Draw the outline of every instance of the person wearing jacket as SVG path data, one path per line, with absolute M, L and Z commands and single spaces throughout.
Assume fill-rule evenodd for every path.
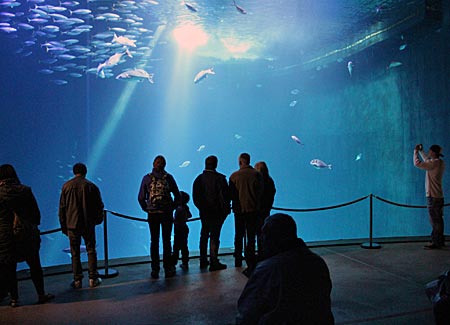
M 172 277 L 176 274 L 176 269 L 173 264 L 172 257 L 171 235 L 173 224 L 173 213 L 176 207 L 181 205 L 180 192 L 173 176 L 165 171 L 166 161 L 162 154 L 154 158 L 152 172 L 147 174 L 143 177 L 138 195 L 138 201 L 142 210 L 147 213 L 151 240 L 151 277 L 155 279 L 159 278 L 160 265 L 159 256 L 159 247 L 160 229 L 161 229 L 163 248 L 163 265 L 166 278 Z
M 86 179 L 87 167 L 82 163 L 76 163 L 73 167 L 73 171 L 74 177 L 64 184 L 61 191 L 59 207 L 59 219 L 62 233 L 69 238 L 72 261 L 72 269 L 74 281 L 70 284 L 74 289 L 78 289 L 82 287 L 82 282 L 83 274 L 80 256 L 80 250 L 81 238 L 83 238 L 86 248 L 88 259 L 89 287 L 93 288 L 101 284 L 101 280 L 98 275 L 97 266 L 97 259 L 95 231 L 95 226 L 103 223 L 103 210 L 104 206 L 99 189 L 95 184 Z
M 413 157 L 413 164 L 418 168 L 426 171 L 425 178 L 425 189 L 430 223 L 432 227 L 431 239 L 431 243 L 424 246 L 424 249 L 439 249 L 445 245 L 443 209 L 444 205 L 444 195 L 442 185 L 443 176 L 445 169 L 445 162 L 440 158 L 443 157 L 441 146 L 435 144 L 430 147 L 428 154 L 423 153 L 423 145 L 419 144 L 415 146 Z M 420 153 L 422 160 L 418 157 Z
M 236 319 L 236 324 L 319 324 L 323 325 L 334 324 L 334 318 L 331 308 L 331 296 L 332 284 L 328 267 L 323 259 L 308 249 L 303 240 L 297 237 L 297 228 L 295 222 L 291 216 L 285 214 L 277 213 L 266 218 L 262 231 L 262 256 L 263 260 L 259 262 L 244 288 L 238 300 L 238 313 Z
M 250 155 L 247 153 L 242 153 L 239 157 L 239 169 L 232 174 L 229 179 L 230 196 L 232 201 L 232 207 L 235 219 L 235 267 L 242 267 L 242 253 L 244 236 L 246 235 L 245 259 L 248 269 L 244 272 L 250 275 L 256 264 L 255 246 L 258 217 L 260 213 L 263 190 L 263 182 L 262 175 L 250 165 Z
M 205 160 L 205 169 L 195 180 L 193 184 L 193 202 L 199 211 L 201 223 L 200 242 L 200 268 L 205 268 L 209 265 L 209 271 L 226 270 L 227 266 L 219 261 L 218 257 L 221 229 L 226 218 L 231 211 L 230 207 L 229 188 L 225 175 L 216 171 L 219 159 L 215 156 L 208 156 Z M 210 260 L 208 263 L 207 255 L 208 237 L 210 241 Z
M 261 203 L 261 211 L 258 217 L 257 229 L 256 233 L 258 249 L 259 254 L 261 250 L 261 229 L 264 223 L 265 218 L 269 216 L 273 205 L 276 191 L 275 183 L 271 176 L 269 175 L 269 171 L 267 165 L 264 161 L 260 161 L 255 164 L 255 169 L 260 172 L 263 178 L 264 188 Z
M 0 279 L 1 283 L 0 288 L 1 299 L 9 292 L 11 296 L 11 300 L 10 305 L 15 308 L 18 304 L 18 288 L 16 276 L 16 266 L 17 262 L 25 261 L 29 267 L 32 280 L 38 296 L 38 303 L 44 303 L 54 298 L 54 295 L 45 293 L 43 271 L 41 265 L 39 252 L 40 248 L 40 235 L 38 227 L 41 219 L 40 211 L 36 200 L 30 187 L 21 184 L 13 166 L 9 164 L 0 165 Z

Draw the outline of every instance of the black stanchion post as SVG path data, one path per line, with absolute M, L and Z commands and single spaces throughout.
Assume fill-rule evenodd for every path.
M 376 243 L 373 243 L 373 194 L 370 194 L 369 198 L 370 200 L 370 217 L 369 224 L 370 222 L 369 239 L 369 243 L 365 243 L 361 244 L 361 247 L 367 249 L 378 249 L 382 246 Z
M 107 226 L 107 212 L 105 209 L 103 212 L 104 222 L 103 221 L 104 236 L 104 269 L 98 271 L 100 277 L 103 278 L 111 278 L 116 276 L 119 274 L 117 270 L 111 269 L 109 269 L 108 254 L 108 247 Z

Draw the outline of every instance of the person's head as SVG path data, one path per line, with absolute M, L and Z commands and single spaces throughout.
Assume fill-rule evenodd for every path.
M 254 168 L 258 171 L 264 176 L 268 176 L 269 175 L 269 171 L 267 165 L 264 161 L 260 161 L 255 164 Z
M 250 165 L 250 155 L 247 153 L 241 153 L 239 157 L 239 166 L 245 166 Z
M 8 179 L 12 179 L 18 181 L 16 182 L 20 182 L 16 172 L 13 166 L 9 164 L 4 164 L 0 166 L 0 181 L 2 181 Z
M 189 202 L 190 198 L 189 194 L 183 191 L 180 191 L 181 203 L 183 204 L 187 204 Z
M 263 257 L 267 258 L 292 248 L 297 240 L 297 227 L 293 218 L 289 215 L 281 213 L 276 213 L 266 218 L 261 230 L 262 234 L 262 249 Z
M 161 155 L 157 155 L 159 156 L 156 156 L 153 162 L 153 168 L 159 171 L 163 171 L 164 170 L 166 165 L 166 161 L 164 157 Z
M 439 158 L 445 156 L 442 153 L 442 149 L 439 145 L 435 144 L 431 146 L 430 147 L 429 155 L 433 157 L 431 158 Z
M 78 162 L 80 163 L 76 163 L 73 167 L 73 174 L 79 176 L 86 176 L 87 172 L 87 168 L 85 164 Z
M 218 162 L 218 158 L 216 156 L 212 155 L 210 156 L 208 156 L 205 160 L 205 169 L 214 170 L 217 168 Z

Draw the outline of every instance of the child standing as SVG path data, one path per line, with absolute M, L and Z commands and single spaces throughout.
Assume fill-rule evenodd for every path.
M 187 220 L 192 217 L 190 210 L 187 204 L 190 199 L 190 195 L 183 191 L 180 191 L 181 201 L 181 205 L 175 210 L 174 219 L 174 236 L 173 253 L 173 257 L 174 265 L 176 266 L 179 259 L 179 255 L 181 250 L 182 259 L 182 263 L 180 267 L 185 270 L 188 269 L 189 254 L 188 245 L 188 239 L 189 229 L 187 225 Z

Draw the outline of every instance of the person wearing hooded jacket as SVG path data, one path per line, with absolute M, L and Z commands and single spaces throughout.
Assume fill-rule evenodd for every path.
M 236 320 L 236 324 L 334 324 L 334 317 L 331 310 L 331 297 L 332 283 L 327 265 L 323 259 L 308 249 L 303 240 L 297 237 L 297 230 L 295 222 L 291 216 L 285 214 L 277 213 L 266 218 L 262 231 L 262 248 L 263 260 L 259 262 L 249 279 L 238 301 L 238 314 Z
M 40 235 L 38 227 L 41 219 L 40 211 L 36 200 L 30 187 L 21 184 L 16 172 L 13 166 L 9 164 L 0 165 L 0 293 L 2 299 L 8 292 L 11 297 L 10 305 L 14 307 L 18 306 L 18 287 L 16 275 L 16 268 L 17 262 L 25 261 L 29 267 L 32 280 L 38 295 L 38 299 L 37 303 L 44 303 L 54 298 L 54 295 L 45 293 L 43 271 L 41 265 L 39 253 L 40 247 Z M 22 230 L 19 234 L 19 224 Z

